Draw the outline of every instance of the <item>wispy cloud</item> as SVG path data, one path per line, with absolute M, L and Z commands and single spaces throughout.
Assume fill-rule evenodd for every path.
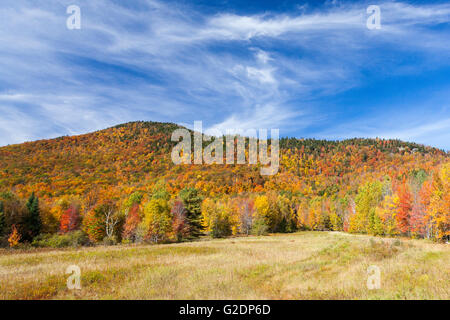
M 202 120 L 208 128 L 280 128 L 282 134 L 301 136 L 313 132 L 324 137 L 332 131 L 345 135 L 340 129 L 344 117 L 358 118 L 354 110 L 342 111 L 347 107 L 342 104 L 330 105 L 330 99 L 348 90 L 366 85 L 374 73 L 380 78 L 415 74 L 450 66 L 450 4 L 415 5 L 402 2 L 381 2 L 382 30 L 371 31 L 366 28 L 366 3 L 327 5 L 321 7 L 305 6 L 291 14 L 261 10 L 261 14 L 247 15 L 222 11 L 215 14 L 200 11 L 193 6 L 149 0 L 134 3 L 102 0 L 81 2 L 82 30 L 67 30 L 65 9 L 72 2 L 52 0 L 38 3 L 33 1 L 19 0 L 12 3 L 0 4 L 0 42 L 4 44 L 0 48 L 0 145 L 94 130 L 122 122 L 143 119 L 184 123 Z M 390 133 L 408 140 L 421 139 L 411 131 L 377 126 L 374 122 L 373 134 Z M 449 109 L 436 113 L 436 119 L 430 118 L 429 124 L 448 115 Z M 350 132 L 364 133 L 363 128 L 352 127 Z M 429 132 L 427 124 L 420 123 L 417 127 Z M 449 130 L 448 122 L 442 122 L 443 130 Z M 449 147 L 448 142 L 436 142 Z M 431 138 L 427 143 L 435 144 Z

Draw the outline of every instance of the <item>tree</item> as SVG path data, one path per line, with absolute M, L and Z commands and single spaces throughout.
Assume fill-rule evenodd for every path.
M 39 206 L 39 201 L 33 192 L 26 204 L 27 212 L 24 216 L 22 226 L 23 230 L 22 235 L 23 240 L 27 241 L 31 241 L 33 238 L 39 234 L 42 226 L 40 215 Z
M 102 210 L 99 206 L 98 208 L 94 208 L 89 211 L 85 216 L 83 220 L 83 229 L 88 235 L 89 239 L 94 242 L 98 242 L 104 239 L 105 235 L 105 223 L 103 214 Z
M 151 239 L 151 241 L 156 243 L 164 241 L 168 238 L 169 234 L 172 230 L 172 219 L 167 201 L 163 199 L 152 199 L 145 205 L 144 210 L 144 218 L 142 223 L 145 228 L 147 232 L 147 237 Z
M 170 199 L 170 195 L 167 190 L 166 187 L 164 180 L 160 180 L 153 186 L 152 190 L 152 194 L 151 198 L 154 199 L 163 199 L 167 201 Z
M 270 207 L 268 198 L 266 195 L 256 196 L 254 203 L 256 211 L 256 218 L 261 221 L 264 221 L 266 226 L 269 226 L 270 218 L 269 213 Z
M 409 222 L 411 214 L 412 206 L 412 197 L 407 184 L 404 182 L 399 186 L 398 195 L 399 199 L 398 206 L 398 211 L 396 215 L 397 227 L 401 233 L 406 234 L 410 232 L 409 226 Z
M 434 232 L 433 233 L 435 238 L 440 241 L 448 241 L 450 238 L 450 162 L 442 166 L 441 170 L 433 175 L 432 189 L 430 198 L 429 213 Z
M 125 204 L 127 211 L 122 233 L 122 237 L 128 240 L 135 242 L 136 240 L 136 232 L 141 221 L 140 206 L 143 197 L 142 193 L 138 192 L 133 192 L 127 200 Z
M 190 237 L 195 238 L 201 236 L 204 228 L 202 222 L 201 207 L 202 199 L 198 193 L 197 189 L 193 188 L 186 188 L 181 191 L 180 192 L 179 196 L 182 201 L 184 206 L 186 210 L 186 217 L 188 221 L 189 225 L 190 233 Z
M 138 226 L 141 222 L 141 218 L 139 212 L 139 204 L 135 204 L 130 207 L 126 216 L 126 220 L 123 229 L 122 235 L 124 239 L 130 240 L 134 242 L 135 240 L 136 242 L 136 233 Z
M 62 233 L 66 233 L 78 229 L 80 225 L 81 219 L 79 212 L 79 208 L 80 207 L 75 204 L 71 204 L 66 211 L 62 214 L 60 224 L 60 232 Z
M 417 196 L 416 196 L 413 202 L 409 221 L 410 229 L 411 236 L 416 237 L 424 237 L 425 235 L 426 226 L 425 211 L 423 206 Z
M 312 230 L 319 230 L 321 225 L 322 205 L 321 197 L 315 196 L 317 197 L 312 198 L 309 202 L 308 216 L 306 222 L 307 227 Z
M 375 207 L 374 208 L 370 208 L 369 215 L 369 224 L 367 230 L 368 233 L 374 235 L 383 235 L 384 231 L 383 224 L 380 214 Z
M 280 216 L 280 220 L 277 227 L 277 232 L 294 232 L 296 229 L 296 219 L 297 221 L 296 211 L 293 202 L 287 196 L 283 195 L 279 195 L 277 201 L 277 205 Z
M 8 239 L 8 240 L 10 247 L 15 247 L 18 245 L 21 238 L 21 236 L 17 229 L 15 225 L 12 226 L 12 231 Z
M 430 202 L 433 189 L 433 179 L 429 179 L 423 183 L 421 188 L 419 192 L 420 201 L 420 205 L 424 211 L 423 221 L 424 227 L 424 236 L 429 239 L 433 237 L 433 223 L 431 213 Z
M 249 199 L 245 199 L 241 201 L 239 211 L 240 209 L 240 232 L 244 234 L 249 235 L 252 227 L 254 213 L 255 211 L 254 206 L 254 202 Z
M 268 226 L 265 219 L 264 218 L 260 216 L 256 216 L 256 217 L 253 221 L 251 232 L 254 235 L 258 235 L 258 236 L 262 235 L 266 235 L 268 232 Z
M 102 205 L 98 208 L 103 216 L 105 228 L 105 234 L 107 238 L 112 238 L 114 235 L 115 228 L 117 224 L 118 224 L 120 220 L 120 216 L 116 206 L 113 202 L 108 201 Z
M 219 238 L 228 236 L 232 234 L 230 219 L 230 213 L 227 209 L 224 203 L 220 202 L 216 202 L 213 200 L 208 198 L 203 201 L 202 206 L 203 223 L 206 231 L 211 237 L 215 238 Z
M 4 225 L 3 234 L 9 236 L 12 232 L 12 226 L 15 225 L 18 229 L 19 234 L 21 233 L 22 225 L 25 215 L 28 214 L 28 210 L 25 206 L 22 200 L 15 194 L 11 192 L 0 192 L 0 198 L 2 203 L 3 209 Z
M 377 181 L 373 182 L 368 182 L 359 188 L 358 193 L 355 199 L 356 209 L 355 214 L 350 217 L 350 224 L 349 231 L 352 232 L 369 233 L 373 227 L 371 224 L 370 216 L 372 216 L 372 223 L 374 216 L 375 212 L 373 211 L 382 200 L 382 196 L 383 186 L 381 182 Z
M 140 205 L 142 201 L 143 197 L 143 194 L 140 192 L 133 192 L 126 201 L 125 204 L 126 207 L 130 208 L 136 205 Z
M 176 241 L 179 242 L 183 240 L 188 238 L 190 233 L 190 228 L 189 223 L 186 216 L 186 210 L 181 200 L 176 200 L 173 205 L 171 209 L 171 214 L 173 218 L 172 223 L 172 230 Z
M 379 207 L 376 208 L 377 214 L 381 219 L 383 228 L 383 234 L 387 235 L 392 236 L 399 234 L 399 232 L 396 221 L 396 217 L 399 200 L 398 195 L 386 195 L 381 203 Z

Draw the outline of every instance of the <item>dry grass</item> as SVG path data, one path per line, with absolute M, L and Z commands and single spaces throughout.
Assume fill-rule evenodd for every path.
M 0 299 L 446 299 L 450 299 L 450 248 L 444 244 L 437 244 L 422 240 L 400 240 L 376 238 L 358 235 L 350 235 L 334 232 L 303 232 L 295 234 L 215 240 L 166 245 L 144 246 L 125 246 L 22 252 L 0 250 Z M 78 265 L 82 272 L 82 290 L 67 290 L 65 269 L 72 264 Z M 368 290 L 366 286 L 367 275 L 366 271 L 369 265 L 377 265 L 381 270 L 381 290 Z

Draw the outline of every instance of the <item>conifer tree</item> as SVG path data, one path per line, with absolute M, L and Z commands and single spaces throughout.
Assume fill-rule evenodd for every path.
M 180 193 L 180 197 L 183 203 L 186 210 L 186 217 L 188 221 L 189 225 L 190 234 L 192 238 L 199 237 L 203 232 L 204 227 L 202 223 L 201 208 L 202 199 L 195 188 L 184 188 Z
M 22 225 L 23 229 L 23 240 L 30 241 L 36 236 L 40 233 L 42 224 L 40 216 L 39 205 L 39 201 L 33 192 L 27 201 L 26 206 L 27 211 L 25 214 Z

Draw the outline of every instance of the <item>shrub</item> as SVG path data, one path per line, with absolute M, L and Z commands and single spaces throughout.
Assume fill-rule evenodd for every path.
M 112 245 L 116 245 L 118 242 L 116 237 L 114 236 L 109 236 L 111 237 L 106 236 L 103 240 L 103 244 L 106 245 L 110 246 Z
M 127 245 L 132 243 L 133 242 L 129 239 L 122 239 L 121 244 Z
M 78 230 L 78 231 L 69 232 L 65 234 L 54 234 L 56 235 L 48 234 L 42 234 L 34 238 L 32 245 L 35 247 L 48 247 L 53 248 L 72 247 L 76 247 L 85 245 L 89 245 L 89 239 L 87 235 L 82 231 Z
M 228 217 L 224 216 L 226 217 L 217 217 L 212 221 L 211 226 L 211 237 L 216 238 L 220 238 L 230 236 L 232 233 L 231 224 Z
M 258 236 L 262 235 L 266 235 L 268 232 L 269 227 L 268 226 L 264 218 L 260 217 L 258 217 L 255 221 L 254 219 L 253 225 L 251 230 L 253 235 L 258 235 Z

